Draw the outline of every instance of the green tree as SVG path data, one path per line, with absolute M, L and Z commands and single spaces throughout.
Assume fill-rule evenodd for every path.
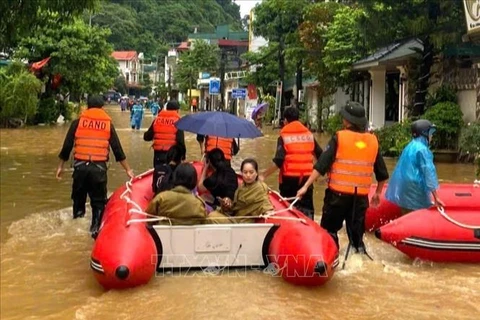
M 285 82 L 286 67 L 285 63 L 286 47 L 291 44 L 290 51 L 297 60 L 295 62 L 297 66 L 297 73 L 300 73 L 301 79 L 301 60 L 299 57 L 299 52 L 293 48 L 298 48 L 298 36 L 296 36 L 297 30 L 302 21 L 302 14 L 303 10 L 310 2 L 306 0 L 265 0 L 255 6 L 253 28 L 255 34 L 263 37 L 272 42 L 278 42 L 278 74 L 280 81 Z M 282 113 L 285 103 L 283 97 L 280 102 Z
M 125 78 L 123 75 L 119 75 L 115 80 L 113 85 L 117 90 L 119 92 L 123 95 L 127 93 L 126 79 Z
M 192 43 L 192 49 L 181 54 L 176 72 L 175 73 L 175 80 L 182 92 L 186 92 L 190 88 L 196 87 L 196 82 L 198 78 L 199 72 L 208 72 L 213 73 L 217 70 L 219 55 L 219 50 L 217 46 L 208 43 L 202 40 L 197 40 Z
M 361 28 L 361 22 L 365 17 L 365 13 L 362 8 L 346 6 L 342 6 L 336 10 L 333 21 L 327 28 L 325 33 L 326 43 L 323 52 L 322 61 L 327 69 L 333 76 L 334 83 L 339 86 L 348 85 L 351 81 L 351 67 L 353 63 L 366 56 L 369 51 L 364 41 L 364 35 Z
M 327 32 L 332 26 L 335 15 L 342 6 L 335 2 L 323 2 L 311 4 L 304 9 L 304 16 L 303 21 L 299 28 L 299 38 L 304 48 L 304 66 L 308 69 L 309 73 L 319 80 L 317 90 L 320 100 L 334 92 L 338 83 L 334 81 L 336 77 L 332 69 L 327 67 L 325 63 L 325 47 L 328 40 Z
M 69 92 L 74 98 L 78 98 L 84 93 L 97 93 L 110 89 L 119 73 L 116 61 L 111 57 L 112 47 L 106 40 L 109 34 L 109 30 L 95 27 L 90 27 L 80 20 L 76 19 L 70 24 L 57 25 L 54 19 L 49 21 L 45 25 L 34 30 L 29 37 L 22 39 L 17 54 L 18 58 L 27 59 L 32 62 L 51 57 L 48 65 L 43 69 L 50 84 L 55 74 L 60 74 L 62 78 L 60 89 L 64 93 Z M 47 85 L 47 97 L 55 93 L 50 90 L 51 86 Z
M 242 59 L 245 60 L 248 66 L 254 66 L 253 70 L 248 72 L 245 81 L 255 85 L 260 88 L 265 92 L 269 92 L 274 95 L 276 90 L 274 84 L 278 79 L 278 43 L 270 42 L 266 46 L 262 47 L 258 52 L 248 52 L 242 55 Z M 286 77 L 292 76 L 295 65 L 294 63 L 287 60 L 286 62 L 285 73 Z
M 419 54 L 419 58 L 416 65 L 418 69 L 414 72 L 415 78 L 411 79 L 415 84 L 414 106 L 412 112 L 412 116 L 418 116 L 424 113 L 428 88 L 431 76 L 432 67 L 437 56 L 449 45 L 461 43 L 461 37 L 466 29 L 463 8 L 463 1 L 433 0 L 426 1 L 412 0 L 399 1 L 395 0 L 357 0 L 364 6 L 368 19 L 364 20 L 365 28 L 370 29 L 373 25 L 379 31 L 378 35 L 374 33 L 368 35 L 371 37 L 370 46 L 374 44 L 379 47 L 403 38 L 416 37 L 423 43 L 423 49 Z
M 14 118 L 21 118 L 25 123 L 33 118 L 37 110 L 38 98 L 42 85 L 42 82 L 26 69 L 25 65 L 19 64 L 11 64 L 8 68 L 0 70 L 0 121 L 3 126 L 5 126 L 8 120 Z
M 230 24 L 233 30 L 241 31 L 241 25 L 239 7 L 230 0 L 178 0 L 174 1 L 158 0 L 114 0 L 109 3 L 102 3 L 98 11 L 93 14 L 92 23 L 101 26 L 111 28 L 112 32 L 109 41 L 113 43 L 115 50 L 134 50 L 145 53 L 145 58 L 155 60 L 159 47 L 167 43 L 171 46 L 175 46 L 186 39 L 188 34 L 192 33 L 196 27 L 199 32 L 213 32 L 215 26 L 223 24 Z M 88 21 L 90 15 L 85 15 L 84 20 Z
M 41 13 L 48 12 L 56 17 L 57 23 L 61 24 L 69 21 L 72 17 L 82 13 L 86 9 L 93 9 L 98 4 L 98 0 L 65 0 L 61 1 L 47 0 L 10 0 L 8 1 L 0 1 L 0 51 L 10 52 L 18 44 L 22 37 L 29 35 L 37 26 L 43 23 L 45 16 Z

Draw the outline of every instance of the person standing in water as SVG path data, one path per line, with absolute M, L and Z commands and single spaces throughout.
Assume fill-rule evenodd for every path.
M 89 196 L 92 210 L 92 219 L 90 230 L 93 238 L 97 237 L 107 199 L 107 163 L 109 159 L 109 149 L 112 148 L 116 161 L 120 163 L 129 178 L 133 178 L 134 174 L 127 162 L 120 142 L 110 117 L 103 109 L 104 102 L 102 96 L 97 95 L 88 97 L 88 109 L 83 112 L 78 119 L 73 121 L 65 138 L 63 146 L 59 155 L 60 161 L 56 173 L 56 178 L 60 180 L 64 170 L 64 165 L 69 159 L 72 149 L 74 149 L 73 180 L 71 197 L 73 201 L 73 219 L 85 217 L 87 195 Z
M 356 102 L 349 102 L 339 111 L 343 119 L 344 129 L 336 132 L 315 165 L 313 172 L 305 184 L 297 193 L 297 197 L 303 197 L 312 183 L 322 175 L 328 174 L 328 186 L 325 191 L 323 211 L 320 226 L 327 230 L 339 248 L 339 242 L 337 233 L 346 221 L 347 233 L 350 243 L 357 253 L 367 254 L 363 238 L 365 231 L 365 216 L 369 203 L 368 195 L 372 181 L 372 174 L 375 174 L 378 185 L 371 201 L 374 207 L 378 206 L 381 192 L 386 181 L 389 177 L 385 163 L 380 153 L 376 136 L 366 131 L 368 121 L 365 115 L 365 110 L 362 105 Z
M 403 214 L 416 210 L 427 208 L 433 205 L 440 207 L 444 206 L 437 193 L 439 186 L 436 170 L 433 160 L 433 155 L 429 147 L 436 128 L 430 121 L 421 119 L 412 123 L 412 140 L 404 149 L 397 163 L 389 183 L 385 196 L 387 200 L 398 205 L 401 209 Z
M 141 128 L 141 124 L 143 119 L 144 109 L 142 104 L 137 100 L 136 101 L 132 108 L 131 113 L 131 124 L 132 130 L 138 130 Z
M 262 181 L 278 169 L 280 169 L 279 178 L 279 188 L 281 196 L 285 198 L 291 198 L 296 196 L 297 192 L 310 176 L 312 172 L 315 159 L 320 157 L 322 150 L 310 130 L 299 121 L 299 110 L 294 107 L 290 107 L 284 110 L 285 125 L 282 129 L 278 138 L 276 152 L 272 161 L 274 164 L 265 170 L 259 178 Z M 308 188 L 304 195 L 296 204 L 296 208 L 301 211 L 311 219 L 314 219 L 313 186 Z

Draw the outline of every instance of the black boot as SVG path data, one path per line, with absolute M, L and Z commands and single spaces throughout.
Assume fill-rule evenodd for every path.
M 79 211 L 74 211 L 73 215 L 73 219 L 82 218 L 85 216 L 85 212 L 83 209 L 83 211 L 81 210 L 77 210 Z
M 90 232 L 93 239 L 96 239 L 100 230 L 99 230 L 101 225 L 103 213 L 103 211 L 99 210 L 93 210 L 92 213 L 92 222 L 90 228 Z
M 332 232 L 328 232 L 329 234 L 333 239 L 334 240 L 337 247 L 338 250 L 339 248 L 339 241 L 337 233 Z
M 356 249 L 356 253 L 362 254 L 366 255 L 369 259 L 373 261 L 373 259 L 368 253 L 366 250 L 365 244 L 362 242 L 359 246 L 354 249 Z

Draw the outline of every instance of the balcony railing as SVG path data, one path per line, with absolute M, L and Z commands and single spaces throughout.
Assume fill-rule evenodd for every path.
M 476 88 L 476 84 L 477 80 L 480 76 L 478 69 L 472 69 L 458 69 L 454 70 L 447 74 L 444 78 L 444 82 L 452 85 L 458 90 L 472 90 Z

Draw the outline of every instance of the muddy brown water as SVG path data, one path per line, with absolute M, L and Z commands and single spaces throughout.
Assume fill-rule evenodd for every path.
M 368 261 L 357 255 L 350 256 L 345 270 L 337 271 L 334 277 L 327 285 L 317 288 L 296 287 L 260 271 L 249 271 L 236 276 L 197 274 L 191 277 L 181 277 L 175 274 L 155 277 L 148 285 L 130 290 L 105 292 L 96 282 L 89 267 L 90 254 L 93 242 L 88 233 L 89 219 L 72 220 L 70 203 L 71 169 L 67 170 L 62 181 L 57 181 L 54 176 L 58 160 L 57 156 L 68 128 L 68 124 L 12 130 L 1 130 L 1 188 L 0 192 L 1 228 L 1 319 L 279 319 L 480 319 L 480 265 L 438 264 L 410 260 L 391 246 L 381 242 L 371 235 L 366 235 L 366 243 L 375 261 Z M 152 161 L 152 151 L 141 136 L 153 119 L 148 111 L 141 132 L 133 132 L 129 127 L 129 114 L 120 112 L 118 105 L 107 108 L 114 121 L 129 162 L 137 174 L 149 169 Z M 241 152 L 232 163 L 237 169 L 242 159 L 254 156 L 263 170 L 270 164 L 279 132 L 266 128 L 264 137 L 253 140 L 241 140 Z M 473 179 L 473 166 L 460 164 L 439 164 L 437 168 L 440 179 L 444 182 L 471 183 Z M 112 163 L 109 170 L 109 191 L 113 191 L 127 180 L 119 164 Z M 201 152 L 193 134 L 187 134 L 188 159 L 198 159 Z M 315 184 L 316 219 L 320 216 L 324 188 L 323 184 Z M 341 254 L 345 253 L 346 235 L 341 231 Z M 277 188 L 276 176 L 267 180 L 272 187 Z M 317 136 L 323 147 L 328 137 Z M 394 160 L 387 160 L 389 169 L 393 169 Z

